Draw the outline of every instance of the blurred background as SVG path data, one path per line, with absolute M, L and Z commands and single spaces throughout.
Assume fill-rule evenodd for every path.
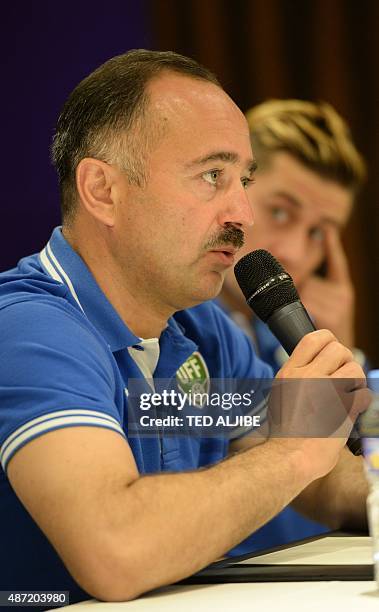
M 332 104 L 351 126 L 355 141 L 369 164 L 369 180 L 361 196 L 345 235 L 345 244 L 357 293 L 357 345 L 366 352 L 373 366 L 379 367 L 379 258 L 377 249 L 379 236 L 379 0 L 183 0 L 112 0 L 102 2 L 83 0 L 19 2 L 3 4 L 1 11 L 1 156 L 2 210 L 0 226 L 0 271 L 13 267 L 21 257 L 40 250 L 45 244 L 54 226 L 60 224 L 59 197 L 55 174 L 49 159 L 49 149 L 56 119 L 66 97 L 76 84 L 102 62 L 131 48 L 170 49 L 193 57 L 214 71 L 228 92 L 243 110 L 272 97 L 323 100 Z

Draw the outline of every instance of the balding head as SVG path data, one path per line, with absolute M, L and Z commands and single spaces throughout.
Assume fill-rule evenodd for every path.
M 81 159 L 91 157 L 110 163 L 115 163 L 126 172 L 131 182 L 138 185 L 143 184 L 146 179 L 145 160 L 151 142 L 164 130 L 165 124 L 158 121 L 148 112 L 149 98 L 146 89 L 149 82 L 162 72 L 172 72 L 196 79 L 209 82 L 219 87 L 216 76 L 193 60 L 172 52 L 136 50 L 111 59 L 92 73 L 75 88 L 66 102 L 59 118 L 52 148 L 52 158 L 58 172 L 61 192 L 63 222 L 67 225 L 72 221 L 76 210 L 77 196 L 75 180 L 76 169 Z
M 148 143 L 149 151 L 157 147 L 164 136 L 174 132 L 179 136 L 177 151 L 178 156 L 182 147 L 186 157 L 188 153 L 186 144 L 191 137 L 198 135 L 200 141 L 206 129 L 213 125 L 215 133 L 226 124 L 233 125 L 232 131 L 237 128 L 248 137 L 248 126 L 245 117 L 239 108 L 220 86 L 212 82 L 189 78 L 185 75 L 170 71 L 163 71 L 150 81 L 145 91 L 148 99 L 144 120 L 148 126 L 149 134 Z

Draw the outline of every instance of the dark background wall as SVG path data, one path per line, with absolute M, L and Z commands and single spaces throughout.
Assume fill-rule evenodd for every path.
M 58 195 L 54 171 L 49 163 L 49 147 L 56 117 L 65 98 L 78 81 L 99 64 L 112 56 L 134 47 L 171 49 L 194 57 L 215 71 L 229 92 L 243 110 L 270 97 L 291 97 L 328 100 L 349 121 L 358 146 L 369 162 L 370 176 L 345 236 L 345 241 L 357 293 L 357 344 L 366 350 L 375 366 L 379 366 L 379 258 L 377 252 L 379 232 L 379 2 L 375 0 L 187 0 L 116 0 L 108 3 L 84 0 L 71 2 L 42 1 L 33 3 L 17 2 L 3 6 L 0 24 L 2 93 L 0 100 L 2 123 L 0 152 L 2 173 L 2 211 L 0 227 L 0 270 L 13 266 L 21 256 L 38 250 L 43 246 L 53 227 L 59 223 Z
M 1 75 L 0 115 L 2 119 L 0 140 L 2 199 L 0 230 L 0 271 L 11 267 L 23 256 L 39 250 L 44 246 L 53 228 L 60 223 L 59 198 L 55 171 L 50 162 L 49 149 L 57 117 L 67 96 L 79 81 L 104 61 L 131 48 L 151 46 L 146 3 L 142 0 L 113 0 L 100 2 L 85 0 L 59 2 L 55 0 L 17 1 L 2 6 L 0 15 Z

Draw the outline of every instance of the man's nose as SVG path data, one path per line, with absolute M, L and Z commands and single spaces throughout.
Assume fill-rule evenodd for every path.
M 240 188 L 236 188 L 225 196 L 225 199 L 223 209 L 220 213 L 219 218 L 219 224 L 221 225 L 232 224 L 238 227 L 242 230 L 252 226 L 254 222 L 253 212 L 251 199 L 248 194 L 246 188 L 245 190 L 241 184 Z

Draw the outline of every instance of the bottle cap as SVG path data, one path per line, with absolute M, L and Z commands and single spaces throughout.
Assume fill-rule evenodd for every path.
M 370 370 L 367 375 L 367 383 L 369 388 L 373 391 L 379 393 L 379 369 L 374 369 L 376 370 Z

